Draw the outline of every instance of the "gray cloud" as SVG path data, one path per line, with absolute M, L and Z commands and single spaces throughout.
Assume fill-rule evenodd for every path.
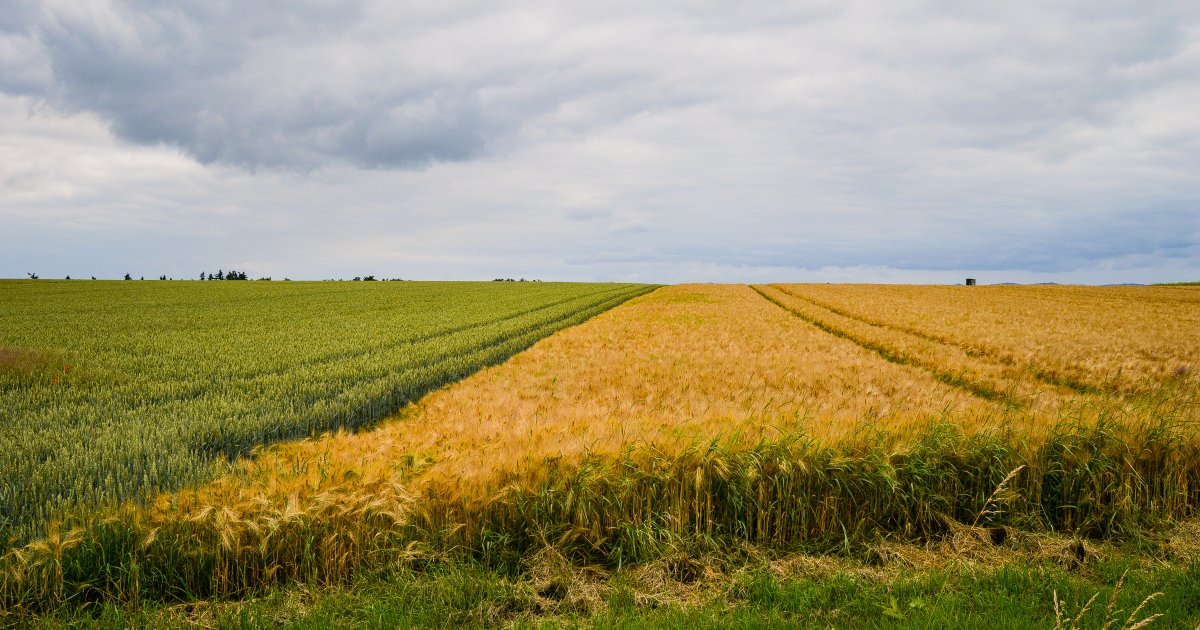
M 202 162 L 310 169 L 338 160 L 368 167 L 401 167 L 478 157 L 507 134 L 531 127 L 586 131 L 643 112 L 706 106 L 738 116 L 767 116 L 787 136 L 843 150 L 855 140 L 873 144 L 912 132 L 940 134 L 934 141 L 989 147 L 1028 141 L 1067 121 L 1102 122 L 1114 116 L 1116 104 L 1159 82 L 1183 78 L 1188 64 L 1162 64 L 1190 42 L 1197 11 L 1181 5 L 1123 7 L 1101 12 L 1089 5 L 1061 8 L 1017 5 L 969 10 L 951 5 L 854 4 L 842 9 L 822 3 L 796 8 L 787 3 L 755 10 L 689 4 L 656 9 L 630 5 L 601 13 L 552 11 L 534 4 L 459 4 L 443 10 L 396 9 L 389 3 L 313 1 L 233 5 L 205 2 L 19 3 L 3 25 L 12 34 L 5 75 L 20 77 L 17 66 L 50 68 L 41 86 L 16 78 L 3 85 L 8 92 L 32 94 L 68 111 L 94 111 L 112 123 L 115 134 L 132 142 L 178 146 Z
M 52 70 L 43 85 L 31 86 L 28 79 L 3 85 L 6 90 L 36 96 L 66 111 L 91 111 L 108 120 L 116 136 L 141 144 L 163 143 L 181 148 L 199 161 L 305 170 L 339 160 L 367 167 L 403 167 L 424 165 L 436 160 L 464 160 L 481 154 L 490 126 L 479 105 L 479 85 L 449 85 L 410 73 L 401 50 L 393 50 L 384 40 L 363 48 L 341 38 L 352 38 L 367 20 L 361 3 L 329 3 L 313 1 L 233 5 L 205 2 L 49 3 L 28 23 L 20 55 L 9 67 L 36 57 Z
M 220 234 L 222 256 L 278 269 L 316 263 L 291 252 L 320 248 L 321 238 L 345 245 L 311 275 L 390 263 L 432 275 L 528 275 L 679 277 L 684 271 L 756 278 L 752 269 L 801 275 L 823 269 L 1015 270 L 1048 275 L 1132 265 L 1178 270 L 1200 268 L 1200 123 L 1193 111 L 1200 98 L 1200 6 L 1192 3 L 1012 3 L 985 5 L 939 2 L 613 3 L 602 9 L 521 2 L 405 6 L 373 0 L 254 3 L 14 0 L 0 17 L 0 214 L 23 231 L 2 247 L 65 225 L 116 226 L 194 244 L 154 252 L 190 269 Z

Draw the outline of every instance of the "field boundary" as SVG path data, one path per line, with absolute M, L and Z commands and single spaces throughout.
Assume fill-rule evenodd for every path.
M 564 299 L 538 306 L 538 307 L 468 324 L 453 325 L 418 336 L 331 353 L 306 362 L 305 365 L 324 364 L 366 355 L 379 350 L 423 343 L 471 330 L 491 326 L 574 302 L 580 302 L 604 296 L 609 298 L 629 287 L 625 284 L 619 284 L 614 287 Z M 297 367 L 294 365 L 285 367 L 264 369 L 241 375 L 243 379 L 256 378 L 263 375 L 281 374 Z M 588 305 L 599 303 L 589 300 Z
M 541 340 L 560 331 L 582 323 L 627 301 L 648 293 L 658 288 L 652 287 L 617 295 L 609 295 L 598 301 L 591 302 L 558 318 L 543 320 L 527 328 L 499 333 L 480 346 L 465 354 L 448 351 L 442 352 L 419 364 L 406 364 L 399 370 L 403 372 L 439 373 L 442 377 L 423 381 L 418 387 L 390 393 L 367 401 L 358 407 L 360 413 L 340 421 L 325 423 L 324 431 L 339 428 L 355 430 L 371 426 L 399 410 L 404 405 L 418 400 L 437 389 L 459 381 L 487 367 L 507 360 Z M 210 451 L 213 456 L 241 457 L 256 447 L 301 438 L 312 433 L 311 428 L 281 434 L 270 440 L 257 440 L 248 445 L 231 449 L 219 447 Z M 345 390 L 332 398 L 336 400 L 348 391 L 368 390 L 391 379 L 394 370 L 390 370 L 370 380 L 359 382 L 350 390 Z M 456 368 L 455 364 L 465 364 L 466 368 Z
M 303 363 L 279 368 L 268 368 L 239 374 L 233 382 L 238 388 L 243 388 L 259 379 L 285 375 L 294 370 L 334 364 L 366 356 L 374 352 L 386 351 L 407 346 L 416 346 L 504 323 L 576 302 L 584 303 L 554 320 L 545 320 L 537 326 L 551 325 L 555 322 L 566 320 L 578 314 L 627 295 L 628 285 L 621 285 L 617 288 L 594 292 L 546 304 L 536 308 L 466 325 L 452 326 L 424 335 L 324 355 Z M 184 402 L 204 397 L 212 392 L 209 384 L 189 385 L 180 392 L 158 397 L 148 397 L 129 409 L 138 411 L 176 402 Z M 453 354 L 444 352 L 431 359 L 438 364 L 444 362 Z M 413 369 L 413 365 L 406 363 L 390 367 L 392 371 Z M 495 342 L 499 344 L 516 335 L 511 335 Z M 425 365 L 431 364 L 428 358 Z
M 0 532 L 12 544 L 46 535 L 46 527 L 56 519 L 66 523 L 78 521 L 83 511 L 125 501 L 143 504 L 161 493 L 208 481 L 220 464 L 251 453 L 254 448 L 342 429 L 352 431 L 370 426 L 430 392 L 503 361 L 555 333 L 657 289 L 658 285 L 622 283 L 599 286 L 565 300 L 555 293 L 529 293 L 547 301 L 518 312 L 482 317 L 466 326 L 438 317 L 424 319 L 432 326 L 414 329 L 430 334 L 343 352 L 311 353 L 312 359 L 281 368 L 234 370 L 206 379 L 190 379 L 123 398 L 139 381 L 98 389 L 88 381 L 76 390 L 71 382 L 59 386 L 62 398 L 84 417 L 105 417 L 104 435 L 123 436 L 97 444 L 96 453 L 73 446 L 88 441 L 86 425 L 76 422 L 53 428 L 35 426 L 39 439 L 17 446 L 6 477 L 0 479 Z M 376 309 L 375 325 L 403 334 L 412 329 L 398 325 L 389 309 Z M 507 292 L 504 301 L 477 302 L 485 309 L 490 305 L 511 310 L 521 305 Z M 192 419 L 174 428 L 173 418 Z M 78 452 L 89 453 L 89 459 L 74 460 Z M 399 313 L 403 316 L 403 303 L 393 300 Z M 47 375 L 44 388 L 56 386 Z M 96 391 L 111 395 L 106 401 Z

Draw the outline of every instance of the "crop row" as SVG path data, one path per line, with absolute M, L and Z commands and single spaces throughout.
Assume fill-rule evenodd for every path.
M 1086 393 L 1115 392 L 1126 394 L 1152 391 L 1170 381 L 1188 381 L 1195 388 L 1200 370 L 1195 358 L 1200 355 L 1200 294 L 1195 287 L 1134 286 L 1123 287 L 1041 286 L 942 286 L 788 284 L 776 286 L 810 303 L 864 323 L 903 333 L 913 334 L 961 349 L 978 358 L 1028 369 L 1040 380 Z

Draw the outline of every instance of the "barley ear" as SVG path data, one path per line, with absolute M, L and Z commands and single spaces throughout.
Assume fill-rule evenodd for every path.
M 1008 483 L 1027 465 L 1023 464 L 1013 469 L 999 484 L 983 506 L 972 523 L 972 527 L 977 526 L 979 522 L 985 515 L 998 513 L 998 510 L 989 510 L 989 506 L 995 502 L 1006 488 Z

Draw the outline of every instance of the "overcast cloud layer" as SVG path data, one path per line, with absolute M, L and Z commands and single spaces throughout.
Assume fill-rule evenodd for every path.
M 697 3 L 608 3 L 600 10 L 559 3 L 312 1 L 283 2 L 8 0 L 0 24 L 0 276 L 193 276 L 222 267 L 244 269 L 255 276 L 455 278 L 530 277 L 571 280 L 952 282 L 971 274 L 987 281 L 1140 282 L 1200 279 L 1200 4 L 1193 2 L 1009 2 L 965 8 L 956 2 Z

